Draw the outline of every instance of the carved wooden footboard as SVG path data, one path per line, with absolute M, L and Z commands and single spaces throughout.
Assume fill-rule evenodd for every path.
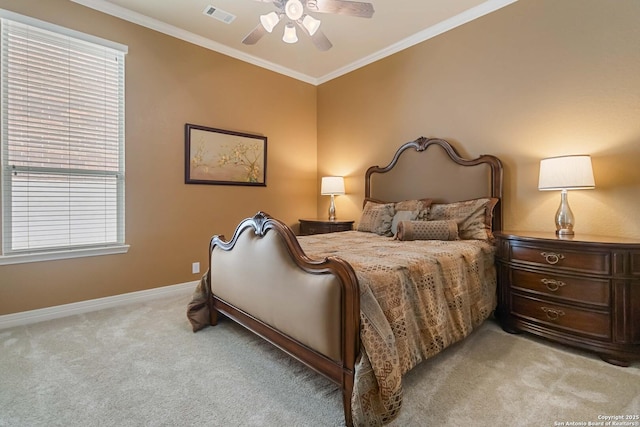
M 244 219 L 237 227 L 231 240 L 227 241 L 221 236 L 213 236 L 210 246 L 210 264 L 208 281 L 211 291 L 209 305 L 212 326 L 217 323 L 217 314 L 221 313 L 234 320 L 341 386 L 346 424 L 352 425 L 351 398 L 354 382 L 354 367 L 360 351 L 359 346 L 360 314 L 358 281 L 352 267 L 341 259 L 329 257 L 323 260 L 312 260 L 305 255 L 289 226 L 259 211 L 253 218 Z

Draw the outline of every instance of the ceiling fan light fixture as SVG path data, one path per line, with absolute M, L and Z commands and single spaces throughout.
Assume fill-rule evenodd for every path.
M 280 20 L 276 12 L 271 12 L 263 16 L 262 14 L 260 17 L 260 21 L 264 28 L 270 33 L 273 31 L 274 27 L 278 24 Z
M 296 21 L 302 17 L 304 10 L 303 5 L 300 0 L 287 0 L 285 7 L 285 12 L 288 18 L 293 21 Z
M 309 15 L 305 15 L 302 21 L 303 26 L 307 29 L 309 35 L 313 36 L 316 32 L 320 26 L 321 22 L 320 20 L 316 19 Z
M 298 42 L 297 28 L 302 31 L 319 51 L 326 51 L 332 48 L 332 44 L 324 33 L 325 28 L 319 28 L 322 24 L 320 20 L 308 15 L 307 12 L 343 15 L 364 18 L 372 18 L 374 11 L 373 4 L 365 1 L 345 0 L 254 0 L 263 3 L 270 3 L 278 10 L 259 16 L 259 22 L 252 31 L 248 33 L 241 42 L 246 45 L 254 45 L 265 35 L 272 32 L 286 16 L 282 41 L 291 44 Z M 210 5 L 204 13 L 211 14 L 214 8 Z
M 292 44 L 292 43 L 296 43 L 298 40 L 295 27 L 292 23 L 288 23 L 285 28 L 284 30 L 284 34 L 282 39 L 284 42 Z

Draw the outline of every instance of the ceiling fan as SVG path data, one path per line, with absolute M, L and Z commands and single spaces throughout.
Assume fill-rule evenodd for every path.
M 267 32 L 271 33 L 280 21 L 286 20 L 283 41 L 287 43 L 294 43 L 298 41 L 296 27 L 300 29 L 310 37 L 317 49 L 325 51 L 331 48 L 332 44 L 319 28 L 321 21 L 311 16 L 307 12 L 313 12 L 345 15 L 366 18 L 372 18 L 374 11 L 372 3 L 341 0 L 254 0 L 269 3 L 273 3 L 278 10 L 260 16 L 260 23 L 241 42 L 245 44 L 252 45 L 258 42 Z

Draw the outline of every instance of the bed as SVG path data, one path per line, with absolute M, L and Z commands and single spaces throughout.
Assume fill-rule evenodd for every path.
M 208 324 L 216 325 L 219 314 L 234 320 L 339 385 L 342 389 L 345 425 L 384 425 L 398 416 L 402 403 L 402 376 L 416 365 L 466 337 L 491 315 L 496 305 L 496 278 L 492 230 L 501 230 L 502 218 L 503 167 L 498 157 L 486 154 L 474 159 L 464 159 L 450 143 L 442 139 L 421 137 L 401 145 L 387 165 L 370 167 L 365 173 L 365 190 L 362 216 L 354 231 L 297 237 L 289 226 L 263 212 L 241 221 L 230 240 L 218 235 L 211 238 L 209 269 L 198 286 L 186 312 L 195 332 Z

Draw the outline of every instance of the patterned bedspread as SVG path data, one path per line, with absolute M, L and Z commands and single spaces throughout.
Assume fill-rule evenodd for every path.
M 386 424 L 397 416 L 402 403 L 402 376 L 419 363 L 467 336 L 491 314 L 496 304 L 496 276 L 494 266 L 494 247 L 487 242 L 472 240 L 448 241 L 399 241 L 369 233 L 351 231 L 346 232 L 297 237 L 307 256 L 317 259 L 332 256 L 338 256 L 349 262 L 356 272 L 360 286 L 362 356 L 356 367 L 356 376 L 352 401 L 354 425 L 370 426 Z

